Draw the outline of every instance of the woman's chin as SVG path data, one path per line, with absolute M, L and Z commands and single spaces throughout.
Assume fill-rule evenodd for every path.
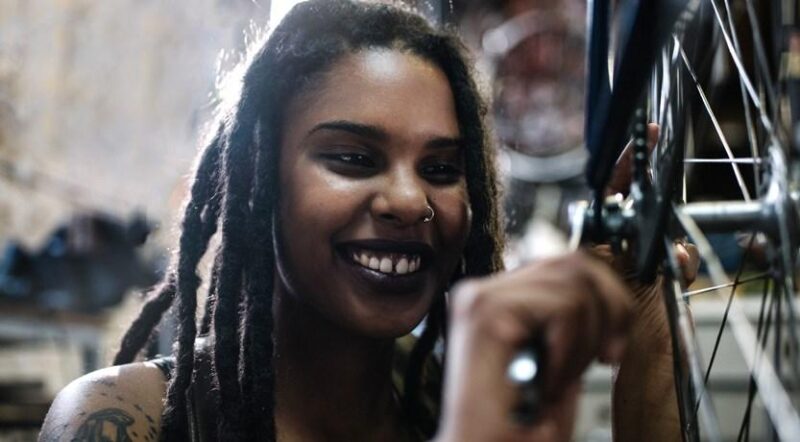
M 375 339 L 395 339 L 406 335 L 410 333 L 420 324 L 423 316 L 417 315 L 410 315 L 406 318 L 400 317 L 400 315 L 396 315 L 390 319 L 384 316 L 375 316 L 366 318 L 362 321 L 357 321 L 356 327 L 355 332 L 363 336 Z

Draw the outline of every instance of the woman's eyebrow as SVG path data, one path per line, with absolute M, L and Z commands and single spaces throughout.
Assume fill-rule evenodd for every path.
M 345 120 L 337 120 L 333 121 L 329 121 L 318 124 L 311 129 L 308 133 L 308 137 L 317 131 L 324 130 L 342 131 L 349 133 L 378 142 L 383 142 L 389 140 L 390 136 L 388 132 L 379 126 L 371 125 Z M 463 139 L 459 137 L 435 137 L 425 143 L 426 148 L 434 149 L 454 147 L 460 148 L 463 144 Z
M 385 141 L 389 139 L 389 136 L 387 132 L 378 126 L 368 125 L 345 120 L 324 122 L 316 125 L 309 131 L 308 136 L 320 130 L 327 130 L 342 131 L 346 132 L 376 141 Z
M 426 148 L 432 149 L 453 148 L 451 147 L 462 148 L 464 141 L 462 138 L 454 137 L 436 137 L 425 144 Z

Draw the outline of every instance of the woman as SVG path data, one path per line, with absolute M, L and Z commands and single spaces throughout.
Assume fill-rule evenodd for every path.
M 458 40 L 431 28 L 422 18 L 394 7 L 341 0 L 317 0 L 295 6 L 248 65 L 239 104 L 222 123 L 200 160 L 182 222 L 180 245 L 171 271 L 127 334 L 113 367 L 84 376 L 60 392 L 43 427 L 40 439 L 115 440 L 419 440 L 431 437 L 451 441 L 569 437 L 579 374 L 594 357 L 621 362 L 633 305 L 662 322 L 655 296 L 630 297 L 627 289 L 605 264 L 579 254 L 543 262 L 511 273 L 503 273 L 494 166 L 484 120 L 486 112 Z M 675 409 L 662 399 L 672 397 L 668 334 L 657 325 L 630 342 L 648 352 L 628 352 L 619 372 L 620 411 Z M 504 381 L 506 366 L 516 350 L 534 337 L 545 343 L 547 357 L 542 405 L 535 425 L 521 427 L 508 417 L 517 400 L 515 389 Z M 179 319 L 175 369 L 163 371 L 164 362 L 131 362 L 174 299 Z M 201 284 L 195 270 L 218 228 L 222 239 L 215 253 L 206 314 L 199 331 L 195 324 L 197 291 Z M 394 380 L 395 340 L 406 335 L 427 315 L 426 329 L 408 357 L 403 390 Z M 447 335 L 447 361 L 442 413 L 426 414 L 424 404 L 436 403 L 436 366 L 427 361 L 438 338 Z M 647 421 L 650 428 L 674 425 L 674 413 Z M 657 395 L 661 408 L 643 402 Z

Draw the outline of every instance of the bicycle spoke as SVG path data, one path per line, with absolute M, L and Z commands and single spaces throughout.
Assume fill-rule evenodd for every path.
M 793 356 L 789 353 L 791 366 L 795 382 L 796 381 L 800 380 L 800 361 L 798 361 L 798 353 L 800 353 L 800 345 L 797 328 L 796 301 L 794 288 L 787 286 L 787 284 L 781 284 L 781 293 L 785 296 L 785 300 L 787 305 L 787 327 L 789 334 L 790 344 L 789 349 L 793 351 Z
M 670 95 L 672 91 L 672 86 L 674 82 L 678 80 L 677 77 L 673 80 L 671 73 L 675 71 L 678 59 L 677 44 L 672 51 L 672 55 L 668 56 L 666 52 L 662 55 L 661 67 L 662 65 L 660 95 L 654 95 L 659 97 L 659 103 L 657 120 L 661 128 L 672 127 L 666 125 L 666 119 L 670 114 Z
M 703 89 L 698 80 L 685 52 L 681 45 L 680 53 L 684 63 L 683 63 L 690 75 L 694 83 L 708 115 L 714 127 L 720 141 L 729 159 L 734 160 L 735 157 L 725 135 L 722 130 L 718 120 Z M 752 200 L 738 166 L 735 162 L 731 164 L 737 182 L 744 198 L 748 202 Z M 681 43 L 675 40 L 679 46 Z
M 747 133 L 748 143 L 751 149 L 751 154 L 754 159 L 759 157 L 757 138 L 755 134 L 755 125 L 753 124 L 750 106 L 746 93 L 746 88 L 741 76 L 739 76 L 739 83 L 744 113 L 745 128 Z M 733 17 L 729 0 L 724 0 L 725 7 L 727 14 L 730 31 L 733 43 L 737 52 L 741 58 L 741 48 L 733 21 Z M 760 186 L 760 171 L 758 164 L 754 163 L 755 188 L 758 189 Z
M 729 312 L 735 296 L 737 287 L 743 282 L 740 280 L 746 261 L 755 238 L 754 233 L 750 238 L 750 239 L 741 259 L 741 263 L 734 280 L 730 285 L 731 288 L 730 293 L 713 348 L 705 374 L 704 379 L 704 384 L 707 388 L 711 372 L 714 364 L 721 340 L 727 321 Z M 699 401 L 695 408 L 695 413 L 699 410 L 700 404 Z
M 796 317 L 796 301 L 795 296 L 797 292 L 793 272 L 794 268 L 792 256 L 792 251 L 789 246 L 780 247 L 781 273 L 781 292 L 786 296 L 787 309 L 788 329 L 791 347 L 797 353 L 800 346 L 800 338 L 798 334 L 796 326 L 797 322 Z M 776 209 L 779 221 L 778 225 L 780 232 L 782 238 L 790 238 L 787 216 L 784 212 L 785 208 L 780 204 Z M 797 356 L 791 359 L 791 365 L 795 379 L 800 381 L 800 367 Z M 781 171 L 785 174 L 789 171 Z
M 773 294 L 775 313 L 775 318 L 776 324 L 774 328 L 775 337 L 774 338 L 773 362 L 777 375 L 780 379 L 782 373 L 781 370 L 782 357 L 781 352 L 781 347 L 783 330 L 782 329 L 784 324 L 782 310 L 782 302 L 781 289 L 777 283 L 773 288 Z M 773 425 L 771 429 L 773 440 L 777 440 L 777 433 Z
M 660 129 L 659 138 L 655 151 L 651 157 L 652 161 L 651 172 L 656 173 L 661 170 L 660 161 L 664 154 L 665 146 L 670 145 L 675 135 L 673 131 L 673 104 L 671 98 L 674 94 L 679 94 L 680 88 L 680 76 L 673 77 L 671 73 L 676 70 L 678 59 L 677 45 L 672 50 L 670 56 L 665 50 L 661 56 L 660 69 L 655 72 L 661 76 L 652 82 L 652 92 L 651 90 L 653 121 L 657 122 Z M 658 182 L 657 174 L 652 181 Z
M 729 164 L 733 163 L 738 164 L 761 164 L 762 160 L 759 158 L 736 158 L 732 159 L 722 158 L 692 158 L 688 159 L 684 159 L 684 163 L 688 163 L 689 164 L 693 163 L 722 164 Z
M 685 204 L 688 200 L 688 184 L 687 171 L 688 167 L 684 166 L 681 186 L 682 186 L 682 197 L 681 201 Z M 686 138 L 687 145 L 685 150 L 687 156 L 690 148 L 694 149 L 694 124 L 692 121 L 688 121 L 687 124 L 691 125 L 691 130 L 688 131 Z
M 730 309 L 728 322 L 733 335 L 739 346 L 748 368 L 756 381 L 758 388 L 762 393 L 763 402 L 778 435 L 784 440 L 800 440 L 800 419 L 772 364 L 765 358 L 753 358 L 759 349 L 755 332 L 737 303 L 732 303 Z M 709 275 L 716 286 L 730 282 L 722 267 L 718 257 L 714 253 L 708 241 L 693 220 L 675 206 L 674 212 L 677 219 L 687 233 L 693 240 L 706 264 Z
M 761 71 L 762 83 L 767 91 L 771 101 L 773 116 L 773 121 L 780 121 L 779 116 L 780 109 L 778 105 L 777 90 L 773 82 L 773 78 L 768 71 L 769 65 L 764 42 L 752 0 L 746 0 L 745 3 L 747 14 L 751 29 L 753 44 L 755 51 L 755 56 L 758 61 L 756 65 Z
M 767 116 L 763 108 L 762 103 L 745 68 L 740 56 L 735 50 L 732 40 L 729 33 L 726 28 L 722 19 L 721 14 L 715 0 L 709 0 L 718 23 L 720 31 L 726 44 L 729 54 L 731 57 L 748 94 L 753 104 L 759 111 L 762 124 L 773 140 L 778 140 L 774 132 L 774 127 Z
M 683 293 L 683 298 L 689 298 L 698 295 L 712 292 L 718 290 L 734 286 L 737 282 L 732 282 L 721 285 L 709 287 L 701 289 L 690 291 Z M 771 272 L 764 272 L 739 280 L 738 279 L 738 284 L 742 284 L 755 281 L 760 280 L 767 278 L 771 276 Z
M 769 296 L 769 280 L 765 278 L 762 293 L 757 332 L 757 339 L 761 340 L 761 348 L 766 348 L 771 323 L 772 313 L 772 303 L 775 299 Z M 752 404 L 754 400 L 757 387 L 753 376 L 749 376 L 748 391 L 748 400 L 737 440 L 737 441 L 748 440 L 751 420 L 751 416 Z M 770 298 L 770 306 L 767 314 L 766 325 L 764 324 L 765 310 L 767 303 L 767 298 Z

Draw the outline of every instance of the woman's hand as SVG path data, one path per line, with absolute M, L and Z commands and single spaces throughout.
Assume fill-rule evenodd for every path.
M 580 375 L 596 356 L 608 361 L 619 361 L 623 356 L 633 299 L 627 287 L 606 264 L 583 253 L 575 253 L 566 256 L 539 261 L 510 272 L 464 282 L 455 287 L 452 296 L 452 313 L 448 347 L 444 406 L 438 441 L 566 440 L 570 437 Z M 506 370 L 513 356 L 535 336 L 541 338 L 546 356 L 543 369 L 543 398 L 537 422 L 529 427 L 515 423 L 510 416 L 518 400 L 518 391 L 506 378 Z
M 591 253 L 611 265 L 626 282 L 634 294 L 633 318 L 631 322 L 628 350 L 622 359 L 615 364 L 612 400 L 613 431 L 615 440 L 633 440 L 670 441 L 681 439 L 680 422 L 677 399 L 674 383 L 672 342 L 662 290 L 663 278 L 659 275 L 653 283 L 643 284 L 635 278 L 635 266 L 630 256 L 614 256 L 608 246 L 597 246 L 592 248 Z M 700 261 L 697 248 L 693 245 L 677 241 L 673 246 L 685 287 L 690 285 L 696 277 Z M 627 193 L 631 183 L 633 155 L 633 148 L 630 144 L 623 152 L 612 175 L 606 194 Z M 659 131 L 657 125 L 651 123 L 648 127 L 648 149 L 652 151 L 658 138 Z
M 438 441 L 551 440 L 570 440 L 581 374 L 594 358 L 617 365 L 614 402 L 615 436 L 621 440 L 636 440 L 657 434 L 666 441 L 680 436 L 672 383 L 670 338 L 660 288 L 660 278 L 653 285 L 635 282 L 630 259 L 612 256 L 608 247 L 600 246 L 591 249 L 591 255 L 580 253 L 539 261 L 511 272 L 465 282 L 455 287 L 452 297 L 452 313 L 447 360 L 444 406 Z M 506 371 L 512 358 L 535 335 L 545 344 L 542 401 L 537 420 L 532 426 L 522 426 L 511 419 L 519 399 L 519 390 L 506 379 Z M 611 179 L 607 194 L 626 193 L 630 185 L 632 149 L 626 148 Z M 696 277 L 699 259 L 694 245 L 675 244 L 675 252 L 687 283 Z M 652 149 L 658 137 L 658 126 L 648 126 L 648 146 Z M 638 422 L 620 427 L 617 417 Z M 635 347 L 626 354 L 625 347 Z

